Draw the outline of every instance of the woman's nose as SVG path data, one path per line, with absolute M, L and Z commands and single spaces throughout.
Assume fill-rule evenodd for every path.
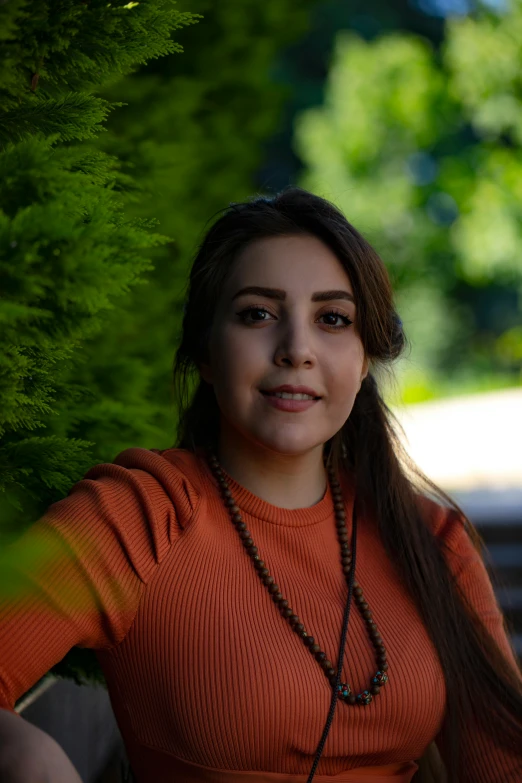
M 278 335 L 278 341 L 275 352 L 274 360 L 277 365 L 289 365 L 295 367 L 315 364 L 315 354 L 312 342 L 312 337 L 307 326 L 298 324 L 288 324 Z

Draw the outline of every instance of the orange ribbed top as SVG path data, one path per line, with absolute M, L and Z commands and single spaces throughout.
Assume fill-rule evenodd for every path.
M 189 451 L 131 448 L 120 453 L 113 463 L 97 465 L 3 554 L 3 569 L 10 569 L 0 601 L 0 706 L 8 708 L 75 645 L 95 649 L 108 684 L 112 704 L 138 783 L 200 782 L 205 783 L 306 783 L 330 707 L 331 689 L 321 668 L 276 608 L 233 528 L 209 466 Z M 384 550 L 370 517 L 358 520 L 356 577 L 361 585 L 387 649 L 389 682 L 367 708 L 339 702 L 314 781 L 318 783 L 377 783 L 382 780 L 409 783 L 428 744 L 437 737 L 445 712 L 445 684 L 437 655 L 415 607 Z M 284 596 L 335 666 L 348 587 L 342 571 L 330 488 L 313 507 L 291 510 L 272 506 L 229 478 L 231 489 L 261 555 Z M 485 566 L 456 515 L 426 499 L 427 523 L 448 544 L 448 559 L 454 575 L 511 662 L 517 666 Z M 521 756 L 514 758 L 471 729 L 462 742 L 469 776 L 460 783 L 515 783 L 522 780 Z M 342 678 L 357 692 L 366 689 L 377 667 L 365 625 L 354 603 L 351 611 Z M 343 481 L 350 536 L 353 490 Z

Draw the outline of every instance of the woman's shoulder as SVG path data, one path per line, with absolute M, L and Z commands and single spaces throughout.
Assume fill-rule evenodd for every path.
M 451 505 L 443 503 L 441 499 L 419 492 L 416 495 L 417 506 L 425 523 L 433 535 L 440 540 L 446 539 L 449 535 L 453 535 L 458 532 L 465 531 L 468 523 L 465 517 L 461 514 L 457 508 Z
M 163 449 L 136 447 L 130 447 L 120 452 L 111 463 L 105 463 L 93 466 L 85 475 L 85 479 L 99 479 L 108 478 L 125 483 L 136 482 L 147 494 L 151 499 L 159 502 L 161 497 L 174 505 L 178 514 L 185 519 L 193 514 L 197 507 L 203 492 L 203 474 L 200 457 L 186 449 L 174 448 Z

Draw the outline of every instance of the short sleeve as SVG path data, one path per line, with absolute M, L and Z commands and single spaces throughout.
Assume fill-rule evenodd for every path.
M 175 505 L 159 481 L 144 470 L 127 468 L 113 463 L 96 465 L 70 491 L 67 497 L 51 505 L 43 516 L 0 554 L 0 707 L 12 710 L 16 701 L 74 646 L 108 650 L 124 638 L 134 619 L 144 587 L 178 536 L 179 528 Z
M 476 548 L 465 528 L 463 520 L 455 512 L 446 510 L 445 518 L 438 533 L 447 562 L 460 590 L 500 649 L 519 681 L 522 693 L 522 675 L 512 646 L 505 629 L 503 615 L 498 603 L 490 578 L 480 552 Z M 466 777 L 461 783 L 522 783 L 522 746 L 515 751 L 511 752 L 499 746 L 477 726 L 469 725 L 461 743 L 461 751 L 465 757 Z M 437 737 L 437 743 L 443 756 L 443 750 Z

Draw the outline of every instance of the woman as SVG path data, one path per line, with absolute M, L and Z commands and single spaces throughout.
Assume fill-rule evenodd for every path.
M 25 722 L 10 714 L 15 700 L 74 645 L 96 650 L 137 783 L 193 782 L 266 783 L 418 781 L 424 773 L 416 762 L 435 741 L 451 783 L 512 783 L 522 780 L 522 680 L 480 552 L 480 539 L 457 505 L 405 461 L 377 387 L 377 372 L 400 354 L 405 340 L 384 265 L 371 247 L 332 204 L 305 191 L 291 187 L 275 197 L 231 205 L 206 234 L 194 262 L 174 375 L 181 413 L 177 446 L 166 450 L 131 448 L 121 453 L 112 464 L 96 465 L 11 548 L 9 562 L 21 562 L 20 549 L 37 546 L 42 555 L 30 573 L 17 573 L 24 594 L 0 613 L 2 718 L 0 729 L 15 744 Z M 32 736 L 33 756 L 54 756 Z M 52 780 L 73 781 L 71 770 Z

